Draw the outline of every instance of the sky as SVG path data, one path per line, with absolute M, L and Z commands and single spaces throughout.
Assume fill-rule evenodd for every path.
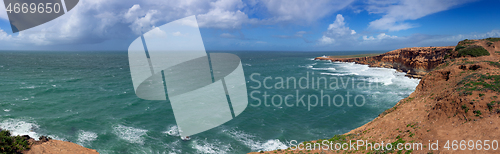
M 490 37 L 500 37 L 500 21 L 499 0 L 168 0 L 167 0 L 80 0 L 76 7 L 62 16 L 39 26 L 17 33 L 12 32 L 4 4 L 0 2 L 0 50 L 39 50 L 62 51 L 126 51 L 130 45 L 141 33 L 182 18 L 195 15 L 197 20 L 206 50 L 237 51 L 343 51 L 390 50 L 407 47 L 430 46 L 451 46 L 464 39 L 478 39 Z

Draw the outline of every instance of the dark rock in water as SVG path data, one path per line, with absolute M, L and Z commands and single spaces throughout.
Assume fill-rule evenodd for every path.
M 28 135 L 22 135 L 21 137 L 26 140 L 33 139 Z
M 40 138 L 39 136 L 39 141 L 44 142 L 46 142 L 50 140 L 52 138 L 45 136 L 41 136 Z

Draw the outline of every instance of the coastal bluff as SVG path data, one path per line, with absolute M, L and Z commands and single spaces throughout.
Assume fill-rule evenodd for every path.
M 36 144 L 32 145 L 30 150 L 23 152 L 25 154 L 100 154 L 95 150 L 86 148 L 77 144 L 71 142 L 56 140 L 50 140 L 40 144 Z
M 418 47 L 404 48 L 395 50 L 376 56 L 363 57 L 351 58 L 337 58 L 334 56 L 328 56 L 318 57 L 314 60 L 329 60 L 333 62 L 353 62 L 359 64 L 363 64 L 371 66 L 369 67 L 374 67 L 393 68 L 401 72 L 407 73 L 407 76 L 415 78 L 421 78 L 427 73 L 440 64 L 444 61 L 446 55 L 452 51 L 456 47 L 452 46 L 448 46 L 444 47 Z
M 426 47 L 398 49 L 378 56 L 355 58 L 318 57 L 317 59 L 365 64 L 375 67 L 384 67 L 395 68 L 401 71 L 420 71 L 421 79 L 414 92 L 377 116 L 373 120 L 346 133 L 333 136 L 325 136 L 325 138 L 312 141 L 298 141 L 297 146 L 286 149 L 281 149 L 270 151 L 252 152 L 257 153 L 320 153 L 324 154 L 337 153 L 420 153 L 426 154 L 437 153 L 499 153 L 498 144 L 500 136 L 500 38 L 488 38 L 477 40 L 461 40 L 455 47 Z M 339 150 L 324 146 L 324 142 L 338 144 L 346 144 L 348 148 Z M 380 149 L 380 143 L 394 146 L 394 149 Z M 398 144 L 411 146 L 409 149 L 395 149 Z M 359 149 L 351 149 L 351 140 L 354 147 L 358 147 L 359 140 L 364 141 Z M 379 144 L 379 149 L 372 149 L 375 143 Z M 307 147 L 317 147 L 314 149 L 307 149 Z M 369 149 L 367 143 L 372 145 Z

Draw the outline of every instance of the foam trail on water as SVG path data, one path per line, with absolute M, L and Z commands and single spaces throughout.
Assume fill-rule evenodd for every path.
M 231 149 L 229 148 L 231 147 L 230 144 L 226 145 L 225 145 L 218 141 L 211 141 L 209 142 L 205 140 L 194 140 L 192 143 L 192 147 L 197 150 L 198 153 L 209 154 L 224 154 L 228 153 Z
M 170 128 L 166 131 L 162 133 L 164 133 L 171 136 L 180 136 L 179 130 L 177 125 L 176 125 L 169 127 Z
M 123 140 L 125 140 L 130 143 L 134 143 L 143 145 L 144 143 L 144 138 L 141 136 L 146 135 L 147 131 L 147 130 L 140 129 L 126 126 L 120 125 L 116 125 L 118 126 L 113 127 L 113 133 Z
M 82 146 L 90 144 L 92 141 L 96 140 L 98 136 L 97 133 L 92 132 L 90 131 L 86 131 L 80 130 L 78 135 L 77 144 L 82 145 Z
M 284 143 L 282 142 L 277 139 L 268 140 L 264 142 L 258 141 L 255 139 L 256 137 L 245 133 L 241 131 L 237 131 L 233 130 L 233 131 L 224 130 L 223 132 L 224 132 L 228 133 L 231 137 L 244 144 L 248 147 L 254 151 L 270 151 L 280 149 L 286 149 L 289 147 Z

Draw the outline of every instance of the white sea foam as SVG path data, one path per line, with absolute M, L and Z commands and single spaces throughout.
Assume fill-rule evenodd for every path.
M 0 123 L 0 128 L 10 131 L 12 135 L 28 135 L 33 138 L 38 139 L 40 136 L 34 130 L 38 129 L 39 127 L 40 126 L 35 123 L 25 122 L 26 121 L 15 119 L 7 119 L 9 120 L 5 120 Z
M 406 73 L 398 72 L 394 69 L 384 68 L 379 68 L 369 67 L 368 65 L 364 65 L 352 63 L 335 62 L 338 71 L 344 73 L 349 74 L 349 73 L 362 76 L 366 76 L 369 77 L 369 82 L 379 82 L 384 84 L 385 85 L 390 85 L 396 83 L 398 83 L 398 85 L 404 85 L 409 88 L 413 87 L 413 88 L 417 86 L 419 81 L 418 79 L 411 79 L 403 75 Z
M 311 68 L 314 70 L 328 70 L 332 71 L 337 70 L 335 68 L 331 67 L 329 68 Z
M 19 89 L 35 89 L 37 87 L 33 85 L 33 86 L 22 87 Z
M 177 126 L 175 125 L 170 127 L 169 128 L 167 131 L 163 132 L 164 133 L 171 136 L 180 136 L 179 130 Z
M 321 74 L 335 76 L 342 76 L 353 75 L 357 75 L 359 74 L 353 73 L 348 73 L 344 74 L 340 73 L 319 73 Z
M 140 145 L 144 144 L 144 138 L 141 136 L 146 135 L 147 131 L 142 129 L 125 126 L 121 125 L 118 125 L 113 127 L 113 133 L 119 137 L 120 138 L 127 141 L 127 142 L 131 143 L 142 144 Z
M 81 145 L 84 146 L 82 145 L 87 145 L 91 143 L 92 141 L 96 140 L 98 136 L 97 133 L 95 133 L 93 132 L 80 130 L 78 136 L 77 144 Z
M 225 145 L 222 143 L 218 141 L 212 141 L 208 142 L 205 140 L 194 140 L 192 143 L 193 148 L 197 150 L 198 153 L 211 154 L 224 154 L 228 153 L 231 149 L 230 146 L 231 148 L 230 144 Z
M 286 144 L 282 142 L 277 139 L 269 140 L 262 142 L 257 140 L 255 136 L 247 134 L 241 131 L 237 131 L 233 130 L 232 131 L 224 130 L 225 131 L 222 131 L 227 133 L 236 140 L 244 144 L 248 147 L 254 151 L 270 151 L 280 149 L 285 149 L 289 147 Z

